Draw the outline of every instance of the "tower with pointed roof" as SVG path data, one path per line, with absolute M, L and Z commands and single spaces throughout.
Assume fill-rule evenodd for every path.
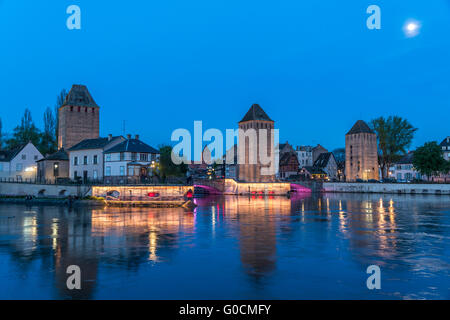
M 243 118 L 239 123 L 239 128 L 241 132 L 239 139 L 239 153 L 241 153 L 238 158 L 239 162 L 239 169 L 238 176 L 240 181 L 247 182 L 273 182 L 275 179 L 275 172 L 271 172 L 271 174 L 267 174 L 262 171 L 263 168 L 273 167 L 275 163 L 274 144 L 274 134 L 273 136 L 274 123 L 258 104 L 253 104 Z M 268 165 L 266 161 L 261 161 L 260 154 L 260 148 L 267 147 L 266 155 L 270 160 Z M 260 139 L 264 133 L 262 129 L 266 130 L 267 143 L 265 144 L 260 141 Z
M 95 139 L 99 137 L 99 107 L 90 94 L 86 86 L 82 85 L 73 85 L 71 89 L 65 98 L 63 105 L 58 109 L 58 149 L 64 148 L 66 150 L 83 140 L 88 139 Z
M 377 137 L 375 132 L 362 120 L 358 120 L 347 134 L 345 138 L 346 144 L 346 148 L 345 173 L 347 181 L 354 181 L 358 179 L 364 180 L 379 179 L 378 151 L 377 146 Z

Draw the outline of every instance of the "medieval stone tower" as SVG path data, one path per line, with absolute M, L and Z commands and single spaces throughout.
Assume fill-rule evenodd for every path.
M 377 145 L 377 137 L 374 131 L 362 120 L 358 120 L 345 137 L 346 145 L 345 172 L 347 181 L 354 181 L 357 179 L 367 180 L 374 179 L 378 180 L 379 178 L 378 156 Z
M 266 155 L 270 158 L 270 162 L 274 169 L 275 161 L 273 128 L 274 130 L 274 121 L 270 119 L 260 106 L 257 104 L 253 104 L 242 120 L 239 123 L 239 127 L 242 131 L 239 137 L 238 159 L 239 165 L 239 180 L 246 182 L 273 182 L 275 179 L 275 170 L 271 170 L 270 174 L 262 174 L 262 168 L 266 168 L 266 171 L 270 166 L 270 164 L 262 164 L 260 157 L 260 149 L 263 145 L 260 140 L 260 129 L 267 129 L 267 144 L 266 142 L 267 151 Z M 254 161 L 251 160 L 253 156 Z
M 64 148 L 66 150 L 83 140 L 88 139 L 94 139 L 99 137 L 99 106 L 95 103 L 86 86 L 82 85 L 73 85 L 65 99 L 63 104 L 58 111 L 58 119 L 59 123 L 58 132 L 58 149 Z

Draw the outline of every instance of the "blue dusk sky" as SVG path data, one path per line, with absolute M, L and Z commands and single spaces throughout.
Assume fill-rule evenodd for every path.
M 412 148 L 431 140 L 440 141 L 450 134 L 450 0 L 345 1 L 181 0 L 154 1 L 46 0 L 41 1 L 0 0 L 0 114 L 5 132 L 10 132 L 19 122 L 25 108 L 29 108 L 38 126 L 42 127 L 42 114 L 47 106 L 54 106 L 57 94 L 64 88 L 69 89 L 72 84 L 86 84 L 101 110 L 101 135 L 123 134 L 123 120 L 126 124 L 126 133 L 139 133 L 144 141 L 154 146 L 169 142 L 172 131 L 177 128 L 193 129 L 193 120 L 203 120 L 203 128 L 235 128 L 252 103 L 259 103 L 280 129 L 280 141 L 287 141 L 294 145 L 319 143 L 331 150 L 344 145 L 344 136 L 358 118 L 368 121 L 379 116 L 398 115 L 407 118 L 418 130 Z M 81 8 L 81 30 L 68 30 L 66 8 L 74 3 Z M 369 30 L 366 25 L 368 6 L 373 4 L 381 7 L 381 30 Z M 403 26 L 412 19 L 420 26 L 416 37 L 407 37 Z

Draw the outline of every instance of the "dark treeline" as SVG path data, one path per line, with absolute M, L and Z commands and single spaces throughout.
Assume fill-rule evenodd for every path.
M 13 132 L 10 137 L 6 138 L 8 136 L 3 131 L 2 121 L 0 118 L 0 149 L 12 149 L 26 143 L 31 142 L 36 146 L 43 155 L 50 154 L 57 151 L 58 131 L 58 109 L 63 104 L 67 91 L 63 89 L 57 97 L 55 105 L 53 109 L 49 107 L 46 108 L 43 114 L 43 128 L 41 129 L 36 126 L 33 120 L 30 110 L 26 108 L 19 124 L 13 130 Z

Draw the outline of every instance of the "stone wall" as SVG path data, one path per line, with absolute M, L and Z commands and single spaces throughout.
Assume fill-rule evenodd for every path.
M 82 197 L 90 195 L 90 186 L 62 185 L 39 184 L 21 183 L 14 183 L 0 182 L 0 196 L 24 196 L 47 197 L 57 197 L 78 196 Z
M 377 183 L 333 183 L 323 183 L 323 191 L 326 192 L 371 193 L 383 193 L 406 194 L 427 194 L 450 195 L 450 184 L 407 184 L 397 183 L 393 184 Z

